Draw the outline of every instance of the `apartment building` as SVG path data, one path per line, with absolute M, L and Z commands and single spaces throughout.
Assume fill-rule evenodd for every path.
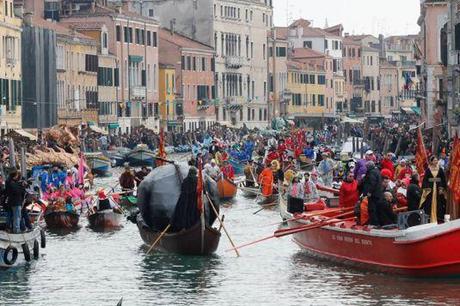
M 119 132 L 130 132 L 132 128 L 142 125 L 155 130 L 159 129 L 158 112 L 158 36 L 159 24 L 154 20 L 131 12 L 127 3 L 122 6 L 112 7 L 93 3 L 63 8 L 61 22 L 88 36 L 95 32 L 107 43 L 107 52 L 116 57 L 117 63 L 117 72 L 114 78 L 117 83 L 118 115 Z
M 358 113 L 359 109 L 363 109 L 363 97 L 364 83 L 362 78 L 361 55 L 361 43 L 352 39 L 346 34 L 343 41 L 343 65 L 344 73 L 343 71 L 345 86 L 345 96 L 343 105 L 337 104 L 337 113 Z
M 0 2 L 0 131 L 2 136 L 12 129 L 17 129 L 22 127 L 21 116 L 23 98 L 22 97 L 22 82 L 21 31 L 22 23 L 21 19 L 16 17 L 14 13 L 13 0 L 4 0 Z
M 287 79 L 288 47 L 288 42 L 276 29 L 268 34 L 268 67 L 269 77 L 268 81 L 269 93 L 269 103 L 271 106 L 273 117 L 285 116 L 287 112 L 286 106 L 291 97 L 289 92 L 287 89 Z
M 175 131 L 178 124 L 176 108 L 175 101 L 175 85 L 176 87 L 175 65 L 170 65 L 159 63 L 159 107 L 160 123 L 162 127 L 166 130 L 171 131 Z
M 291 60 L 287 62 L 288 75 L 287 82 L 287 88 L 289 91 L 291 98 L 288 102 L 287 107 L 287 118 L 295 121 L 297 125 L 310 125 L 315 122 L 314 118 L 323 118 L 327 110 L 326 105 L 326 75 L 321 65 L 296 61 Z
M 390 62 L 384 58 L 380 58 L 380 99 L 382 102 L 382 115 L 387 116 L 391 115 L 395 113 L 399 113 L 400 108 L 399 93 L 400 83 L 399 72 L 398 68 L 395 64 Z
M 272 2 L 267 0 L 210 0 L 190 1 L 186 0 L 168 1 L 155 0 L 148 3 L 143 9 L 143 13 L 159 19 L 163 27 L 169 28 L 192 39 L 213 47 L 216 51 L 215 70 L 216 98 L 219 102 L 216 117 L 220 123 L 238 127 L 245 124 L 249 127 L 257 127 L 266 126 L 269 118 L 268 100 L 267 65 L 267 34 L 272 25 Z M 252 116 L 253 113 L 262 115 L 258 116 Z

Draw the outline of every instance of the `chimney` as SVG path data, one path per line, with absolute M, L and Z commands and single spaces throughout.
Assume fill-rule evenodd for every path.
M 175 31 L 175 27 L 176 19 L 174 18 L 170 20 L 170 29 L 171 35 L 174 35 Z
M 347 32 L 345 32 L 344 35 L 345 37 L 349 37 L 349 33 Z

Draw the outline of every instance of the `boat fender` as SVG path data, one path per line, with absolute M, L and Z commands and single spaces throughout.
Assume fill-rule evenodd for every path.
M 33 252 L 33 256 L 36 261 L 39 257 L 39 248 L 40 248 L 38 240 L 34 240 Z
M 9 266 L 13 265 L 16 261 L 18 256 L 18 252 L 17 248 L 13 247 L 14 246 L 9 246 L 4 252 L 3 259 L 4 263 Z M 11 260 L 7 258 L 9 258 L 11 252 L 12 252 L 12 256 Z
M 24 256 L 24 258 L 26 262 L 30 262 L 31 260 L 31 255 L 29 247 L 27 243 L 26 242 L 21 245 Z
M 46 248 L 46 235 L 44 230 L 42 228 L 40 231 L 40 238 L 41 248 Z

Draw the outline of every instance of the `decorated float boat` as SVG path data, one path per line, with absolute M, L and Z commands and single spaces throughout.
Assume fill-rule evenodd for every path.
M 144 145 L 138 145 L 134 150 L 127 154 L 127 159 L 130 165 L 133 166 L 154 166 L 155 158 L 156 157 L 155 153 L 151 151 Z
M 0 230 L 0 268 L 9 268 L 17 266 L 33 260 L 37 260 L 39 257 L 40 248 L 46 248 L 46 239 L 44 231 L 37 226 L 33 231 L 16 234 L 13 234 L 3 230 Z
M 105 176 L 109 172 L 111 165 L 111 160 L 99 153 L 86 153 L 85 156 L 88 167 L 91 168 L 93 173 L 100 176 Z
M 46 212 L 44 216 L 45 221 L 48 229 L 74 229 L 78 227 L 78 223 L 79 221 L 80 215 L 76 213 L 61 211 L 52 211 L 50 212 Z
M 234 198 L 237 192 L 237 185 L 233 182 L 230 180 L 226 178 L 220 178 L 217 183 L 217 187 L 220 199 L 229 199 Z

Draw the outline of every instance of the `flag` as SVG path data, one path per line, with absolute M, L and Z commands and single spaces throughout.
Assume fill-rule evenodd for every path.
M 163 158 L 161 159 L 166 159 L 166 153 L 164 143 L 164 131 L 163 127 L 160 127 L 160 135 L 159 144 L 158 157 Z M 160 166 L 164 164 L 164 161 L 160 160 L 157 160 L 156 164 L 158 165 L 156 166 Z
M 418 174 L 422 177 L 424 175 L 427 164 L 427 156 L 425 147 L 422 134 L 421 127 L 418 127 L 417 136 L 417 142 L 416 151 L 415 162 Z
M 404 88 L 405 90 L 409 90 L 412 86 L 413 85 L 413 81 L 412 80 L 409 72 L 406 72 L 404 75 L 405 83 Z
M 198 161 L 198 172 L 197 191 L 197 207 L 200 213 L 203 214 L 203 197 L 202 199 L 203 193 L 203 185 L 202 166 L 202 161 L 200 158 Z
M 460 140 L 457 134 L 454 141 L 454 142 L 450 159 L 450 173 L 449 186 L 452 192 L 453 200 L 457 202 L 460 201 Z

